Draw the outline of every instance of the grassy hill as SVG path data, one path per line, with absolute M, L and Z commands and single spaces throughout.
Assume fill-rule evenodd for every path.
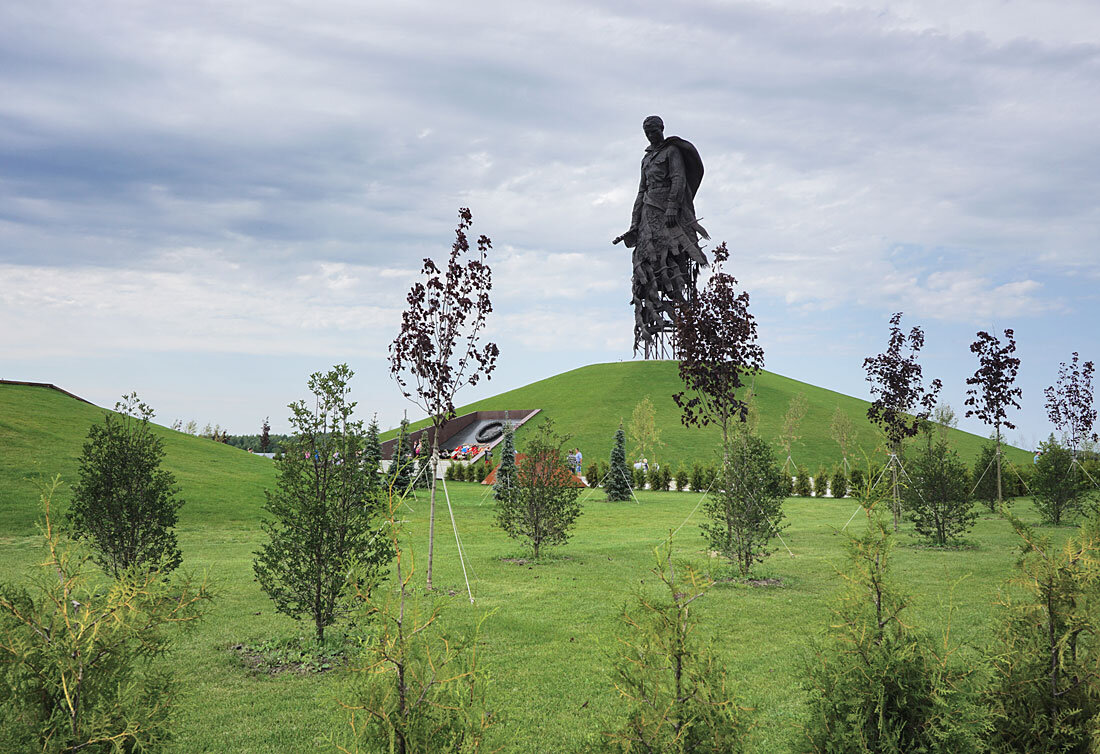
M 33 532 L 38 515 L 38 483 L 59 473 L 66 484 L 57 499 L 65 506 L 70 498 L 69 485 L 77 480 L 78 461 L 91 424 L 102 421 L 107 410 L 79 401 L 59 391 L 43 387 L 0 384 L 0 534 L 15 535 Z M 263 499 L 263 488 L 273 486 L 274 470 L 270 460 L 218 443 L 155 425 L 154 432 L 164 440 L 166 453 L 164 467 L 175 475 L 185 502 L 180 514 L 181 525 L 198 526 L 215 514 L 221 524 L 234 522 L 254 527 Z
M 587 462 L 608 459 L 615 430 L 621 420 L 628 427 L 635 404 L 648 395 L 653 403 L 664 446 L 657 452 L 649 454 L 649 460 L 675 465 L 697 461 L 708 463 L 714 460 L 720 440 L 719 428 L 687 428 L 680 423 L 680 411 L 670 396 L 682 389 L 675 361 L 635 361 L 589 365 L 459 407 L 458 415 L 472 411 L 537 408 L 544 410 L 516 434 L 519 445 L 546 418 L 553 418 L 558 431 L 572 435 L 569 446 L 579 446 Z M 807 467 L 812 475 L 822 463 L 829 468 L 841 461 L 840 447 L 831 439 L 830 424 L 837 407 L 848 415 L 857 432 L 857 444 L 872 455 L 881 444 L 880 433 L 866 418 L 868 402 L 768 372 L 761 372 L 753 382 L 761 436 L 774 442 L 781 461 L 785 456 L 776 441 L 792 395 L 804 393 L 808 408 L 800 430 L 801 437 L 790 451 L 794 462 Z M 968 464 L 976 458 L 984 438 L 954 429 L 950 440 Z M 1025 451 L 1010 448 L 1005 455 L 1019 464 L 1031 460 Z M 858 448 L 849 461 L 863 458 Z

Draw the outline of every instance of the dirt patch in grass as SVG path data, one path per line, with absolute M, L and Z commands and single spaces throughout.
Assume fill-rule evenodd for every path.
M 531 567 L 535 566 L 548 565 L 555 562 L 568 561 L 574 559 L 568 556 L 548 555 L 538 559 L 523 557 L 504 557 L 500 558 L 501 562 L 519 566 L 526 566 Z
M 775 577 L 753 578 L 746 578 L 738 576 L 727 576 L 723 577 L 713 577 L 715 584 L 731 584 L 742 585 L 755 588 L 780 588 L 785 586 L 784 581 L 780 578 Z
M 744 582 L 750 586 L 757 587 L 781 587 L 784 585 L 782 579 L 771 577 L 767 578 L 757 579 L 749 579 Z
M 283 674 L 308 675 L 324 673 L 345 665 L 348 660 L 347 647 L 341 642 L 327 642 L 319 646 L 314 638 L 297 637 L 290 639 L 235 643 L 228 646 L 242 666 L 259 675 L 276 675 Z

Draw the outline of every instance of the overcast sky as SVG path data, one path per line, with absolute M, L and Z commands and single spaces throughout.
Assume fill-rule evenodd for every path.
M 388 376 L 386 351 L 422 257 L 447 253 L 460 205 L 473 209 L 475 231 L 493 239 L 494 306 L 489 335 L 502 349 L 493 381 L 458 395 L 465 402 L 585 364 L 632 359 L 629 252 L 609 241 L 627 228 L 645 142 L 640 123 L 651 112 L 698 147 L 707 169 L 695 206 L 712 236 L 733 251 L 727 267 L 750 293 L 770 371 L 868 399 L 861 359 L 884 350 L 891 312 L 926 330 L 925 374 L 944 379 L 943 398 L 962 414 L 966 378 L 977 368 L 968 348 L 977 330 L 1016 329 L 1024 403 L 1009 438 L 1029 445 L 1050 432 L 1041 394 L 1073 351 L 1100 360 L 1100 44 L 1100 5 L 1093 0 L 858 2 L 439 2 L 178 2 L 7 0 L 0 13 L 0 378 L 53 382 L 103 406 L 136 389 L 163 421 L 217 422 L 233 433 L 255 433 L 266 415 L 277 432 L 287 430 L 286 403 L 305 396 L 307 375 L 346 360 L 356 372 L 352 396 L 389 426 L 409 408 Z

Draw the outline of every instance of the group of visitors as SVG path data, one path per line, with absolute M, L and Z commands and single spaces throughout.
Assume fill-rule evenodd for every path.
M 571 470 L 578 476 L 582 476 L 583 462 L 583 457 L 581 451 L 577 448 L 575 448 L 567 454 L 567 461 Z

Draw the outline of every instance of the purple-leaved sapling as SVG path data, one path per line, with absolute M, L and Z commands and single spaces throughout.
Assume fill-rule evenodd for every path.
M 721 270 L 721 263 L 729 257 L 725 242 L 714 250 L 715 270 L 705 287 L 680 308 L 676 331 L 679 360 L 679 375 L 686 389 L 673 395 L 673 399 L 682 411 L 681 421 L 686 426 L 706 426 L 714 422 L 722 429 L 723 449 L 728 449 L 731 423 L 747 421 L 749 412 L 748 402 L 738 397 L 738 390 L 744 386 L 743 375 L 755 375 L 764 365 L 763 349 L 757 342 L 757 324 L 749 309 L 749 295 L 747 291 L 737 292 L 737 279 Z
M 441 269 L 431 258 L 424 258 L 421 272 L 423 279 L 413 284 L 406 298 L 407 308 L 402 315 L 401 331 L 389 347 L 391 373 L 405 397 L 425 411 L 431 420 L 431 482 L 426 587 L 432 589 L 436 487 L 440 433 L 445 423 L 455 416 L 454 396 L 461 387 L 478 384 L 482 376 L 489 380 L 500 351 L 495 343 L 480 344 L 481 335 L 492 307 L 489 295 L 492 285 L 491 270 L 486 261 L 491 239 L 481 234 L 476 241 L 476 253 L 472 254 L 466 232 L 472 225 L 472 214 L 468 208 L 460 208 L 455 237 L 445 268 Z
M 978 355 L 979 367 L 973 377 L 967 379 L 967 385 L 976 386 L 968 389 L 965 404 L 970 407 L 966 412 L 966 417 L 976 416 L 984 423 L 994 428 L 997 490 L 997 505 L 999 509 L 1003 502 L 1001 452 L 1001 426 L 1015 430 L 1015 425 L 1007 420 L 1007 408 L 1021 408 L 1018 400 L 1022 395 L 1022 390 L 1014 385 L 1021 360 L 1013 356 L 1016 346 L 1013 329 L 1005 329 L 1004 333 L 1005 341 L 1003 346 L 998 338 L 984 331 L 978 331 L 976 341 L 970 345 L 971 352 Z
M 924 344 L 924 334 L 920 327 L 913 327 L 907 337 L 900 325 L 902 313 L 898 312 L 890 318 L 890 337 L 886 352 L 864 360 L 864 366 L 874 399 L 868 410 L 868 418 L 880 427 L 885 436 L 891 456 L 890 465 L 892 476 L 892 507 L 894 530 L 898 529 L 900 517 L 900 496 L 898 488 L 898 466 L 903 440 L 916 436 L 922 424 L 930 416 L 942 385 L 940 379 L 933 379 L 927 392 L 923 387 L 921 366 L 917 362 L 917 357 Z

